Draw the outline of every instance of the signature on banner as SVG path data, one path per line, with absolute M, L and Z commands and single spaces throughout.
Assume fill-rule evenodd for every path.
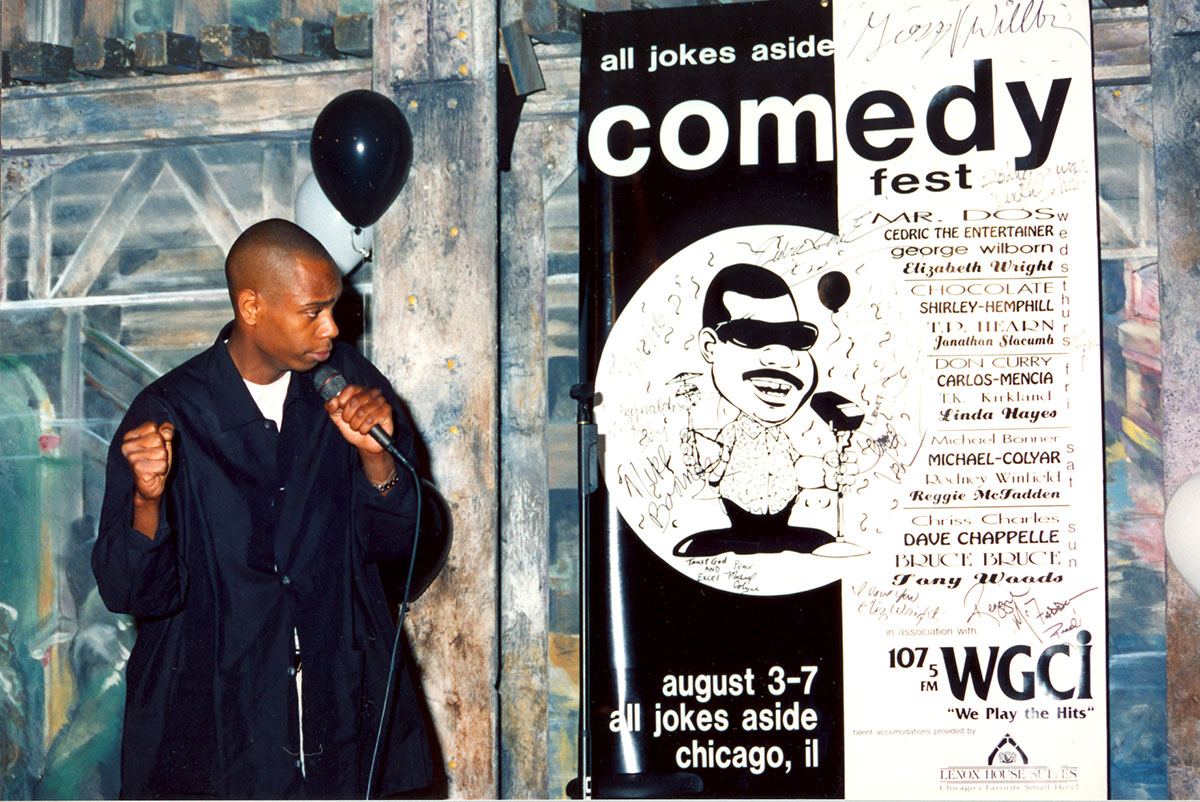
M 1099 589 L 1095 586 L 1067 596 L 1057 589 L 1051 595 L 1028 587 L 1016 592 L 1011 586 L 992 581 L 992 575 L 979 574 L 980 579 L 964 593 L 963 606 L 968 612 L 966 623 L 990 621 L 1001 627 L 1011 627 L 1013 631 L 1030 633 L 1040 641 L 1059 638 L 1082 627 L 1084 623 L 1075 605 L 1076 600 Z

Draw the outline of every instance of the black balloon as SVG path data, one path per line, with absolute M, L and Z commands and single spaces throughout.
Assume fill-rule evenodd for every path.
M 819 298 L 823 305 L 833 312 L 837 312 L 850 296 L 850 283 L 843 273 L 836 271 L 831 271 L 820 278 L 817 289 Z
M 352 226 L 363 227 L 373 224 L 393 202 L 406 181 L 412 158 L 412 137 L 410 129 L 400 109 L 387 97 L 369 90 L 354 90 L 335 97 L 322 111 L 313 126 L 310 147 L 310 157 L 317 180 L 329 201 Z

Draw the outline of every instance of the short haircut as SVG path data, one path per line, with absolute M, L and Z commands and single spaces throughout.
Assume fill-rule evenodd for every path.
M 289 281 L 297 256 L 325 260 L 336 270 L 336 264 L 318 239 L 297 224 L 284 219 L 272 218 L 255 223 L 242 232 L 231 247 L 225 261 L 225 276 L 230 296 L 236 305 L 236 293 L 246 287 L 261 293 L 264 289 Z
M 702 311 L 702 327 L 713 328 L 731 319 L 731 313 L 724 303 L 725 292 L 732 292 L 759 299 L 769 299 L 786 296 L 795 305 L 790 288 L 784 279 L 768 269 L 750 264 L 741 263 L 728 266 L 719 271 L 710 283 L 705 295 Z

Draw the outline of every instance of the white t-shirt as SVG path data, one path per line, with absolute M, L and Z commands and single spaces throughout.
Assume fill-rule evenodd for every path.
M 269 384 L 257 384 L 243 379 L 251 395 L 264 417 L 275 422 L 277 430 L 281 429 L 283 408 L 292 373 L 288 370 L 279 379 Z

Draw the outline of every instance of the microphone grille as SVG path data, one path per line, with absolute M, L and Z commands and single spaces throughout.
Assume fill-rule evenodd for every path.
M 328 401 L 336 397 L 347 384 L 343 376 L 336 369 L 326 364 L 317 366 L 313 374 L 313 383 L 323 401 Z

